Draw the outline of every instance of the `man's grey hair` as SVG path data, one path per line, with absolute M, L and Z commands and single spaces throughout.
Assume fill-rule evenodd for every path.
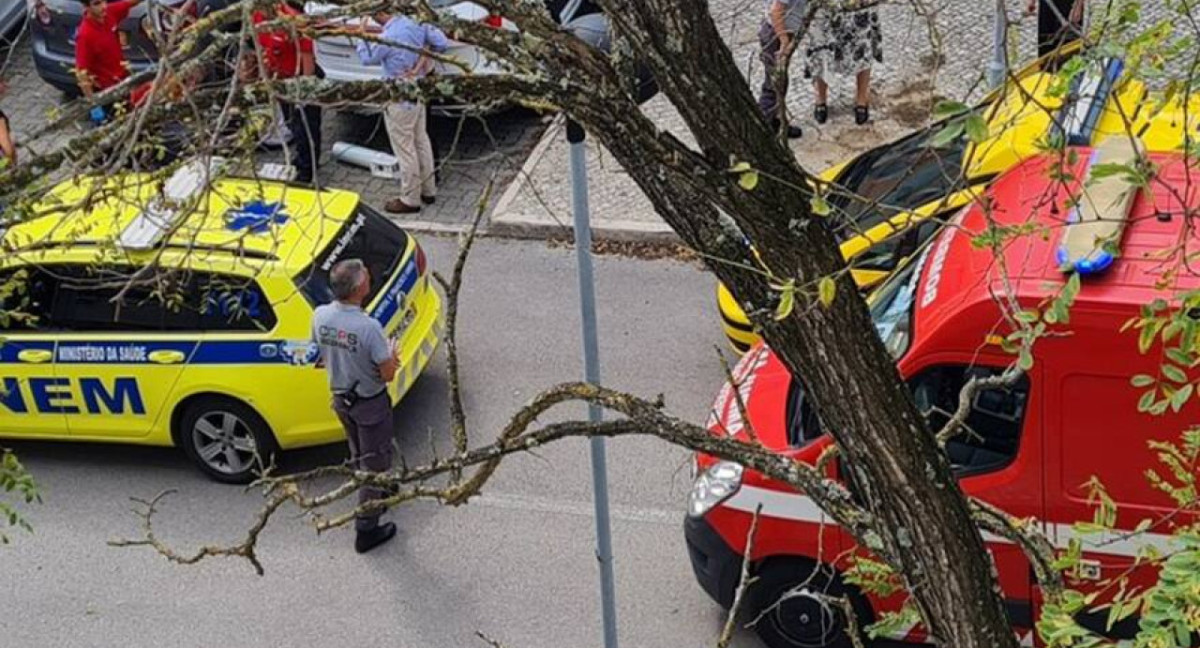
M 344 301 L 350 298 L 356 290 L 366 279 L 366 267 L 360 259 L 353 258 L 340 261 L 334 265 L 330 272 L 329 283 L 334 296 L 338 301 Z

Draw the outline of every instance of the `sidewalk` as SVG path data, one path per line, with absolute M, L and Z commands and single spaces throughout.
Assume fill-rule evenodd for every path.
M 936 70 L 928 23 L 906 3 L 887 3 L 878 8 L 884 32 L 884 62 L 873 69 L 872 123 L 857 127 L 853 121 L 853 78 L 830 79 L 830 121 L 819 127 L 812 118 L 812 87 L 804 77 L 799 53 L 793 60 L 788 105 L 793 120 L 804 127 L 804 137 L 790 143 L 802 167 L 815 172 L 858 153 L 898 137 L 927 122 L 931 109 L 941 98 L 976 100 L 984 94 L 986 67 L 992 52 L 992 3 L 979 0 L 942 0 L 933 2 L 942 43 L 942 65 Z M 517 236 L 569 236 L 572 223 L 569 151 L 561 118 L 547 130 L 513 183 L 504 192 L 493 210 L 490 231 L 495 234 Z M 676 239 L 669 227 L 655 213 L 646 197 L 603 147 L 588 139 L 588 169 L 592 225 L 597 238 L 648 240 Z M 713 11 L 730 47 L 755 90 L 762 78 L 756 35 L 763 6 L 762 0 L 711 0 Z M 645 104 L 644 111 L 661 127 L 692 143 L 681 118 L 663 95 Z M 1025 16 L 1017 28 L 1016 40 L 1020 61 L 1034 56 L 1036 20 Z M 1143 11 L 1146 22 L 1161 16 L 1164 10 L 1159 2 Z M 1020 16 L 1026 2 L 1008 0 L 1009 16 Z

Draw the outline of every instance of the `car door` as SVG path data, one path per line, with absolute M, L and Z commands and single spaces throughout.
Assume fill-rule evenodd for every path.
M 179 317 L 165 304 L 177 299 L 187 300 L 186 286 L 170 275 L 150 277 L 143 283 L 129 284 L 133 267 L 67 267 L 52 306 L 52 317 L 63 330 L 59 338 L 56 358 L 59 379 L 70 385 L 74 406 L 66 415 L 71 435 L 77 438 L 138 438 L 147 436 L 164 415 L 166 403 L 196 344 L 196 331 L 173 331 L 170 323 Z M 180 308 L 187 315 L 186 304 Z
M 998 507 L 1016 518 L 1044 518 L 1044 492 L 1042 475 L 1043 447 L 1039 397 L 1034 388 L 1038 385 L 1036 368 L 1008 388 L 981 390 L 973 399 L 963 429 L 946 443 L 946 452 L 964 493 Z M 933 430 L 941 430 L 957 408 L 962 387 L 972 378 L 983 378 L 1002 374 L 1006 361 L 1001 359 L 992 367 L 963 358 L 961 362 L 949 361 L 926 366 L 909 381 L 917 405 L 929 418 Z M 1029 562 L 1019 547 L 999 537 L 985 534 L 988 549 L 996 565 L 1010 617 L 1015 627 L 1027 631 L 1033 627 L 1033 585 Z
M 0 437 L 62 437 L 68 434 L 65 415 L 73 409 L 67 385 L 61 382 L 55 371 L 55 334 L 48 316 L 56 285 L 53 275 L 42 268 L 26 267 L 0 271 Z

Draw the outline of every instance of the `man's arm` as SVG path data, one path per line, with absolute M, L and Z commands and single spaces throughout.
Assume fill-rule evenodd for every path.
M 4 156 L 8 161 L 8 166 L 15 166 L 17 163 L 17 153 L 15 145 L 12 139 L 7 119 L 0 119 L 0 150 L 2 150 Z
M 389 340 L 385 337 L 381 326 L 376 321 L 371 330 L 367 348 L 370 354 L 371 360 L 375 363 L 382 381 L 389 384 L 395 376 L 399 365 L 395 341 Z
M 780 45 L 780 52 L 786 51 L 790 44 L 790 35 L 786 28 L 785 19 L 788 8 L 788 4 L 780 0 L 773 0 L 769 12 L 769 16 L 770 22 Z
M 445 51 L 448 47 L 449 41 L 446 35 L 438 27 L 428 24 L 424 24 L 425 38 L 426 47 L 431 51 L 440 53 Z
M 121 0 L 116 2 L 110 2 L 105 9 L 109 17 L 113 22 L 118 23 L 124 21 L 134 7 L 144 0 Z
M 356 51 L 362 64 L 367 65 L 380 65 L 389 52 L 390 47 L 381 43 L 373 43 L 359 38 L 355 43 Z M 365 33 L 367 30 L 365 18 L 360 26 L 360 31 Z M 386 39 L 386 32 L 381 32 L 381 38 Z
M 77 43 L 75 57 L 75 72 L 78 85 L 84 97 L 90 102 L 93 96 L 94 88 L 90 72 L 92 60 L 90 49 L 85 43 Z
M 1083 16 L 1086 3 L 1086 0 L 1076 0 L 1074 1 L 1068 20 L 1075 25 L 1081 25 L 1083 21 Z

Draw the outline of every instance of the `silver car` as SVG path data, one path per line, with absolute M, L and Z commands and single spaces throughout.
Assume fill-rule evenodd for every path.
M 370 66 L 362 64 L 356 52 L 353 39 L 342 36 L 331 36 L 318 39 L 315 45 L 315 58 L 327 79 L 342 81 L 359 81 L 380 79 L 383 74 L 382 66 Z M 452 41 L 444 57 L 455 59 L 462 66 L 442 61 L 435 62 L 435 74 L 450 76 L 463 74 L 465 70 L 474 75 L 487 75 L 504 71 L 503 65 L 489 59 L 474 45 Z M 499 16 L 492 15 L 483 7 L 470 1 L 450 0 L 432 0 L 431 6 L 460 20 L 482 22 L 499 29 L 515 31 L 516 27 L 512 22 Z M 475 107 L 457 102 L 449 101 L 430 106 L 433 113 L 445 115 L 456 115 Z M 306 14 L 320 16 L 335 10 L 337 6 L 315 2 L 310 2 L 305 5 Z M 368 18 L 368 30 L 381 30 L 382 26 Z M 348 23 L 358 23 L 356 18 L 338 18 L 335 22 Z M 355 110 L 368 111 L 373 109 L 364 107 Z

